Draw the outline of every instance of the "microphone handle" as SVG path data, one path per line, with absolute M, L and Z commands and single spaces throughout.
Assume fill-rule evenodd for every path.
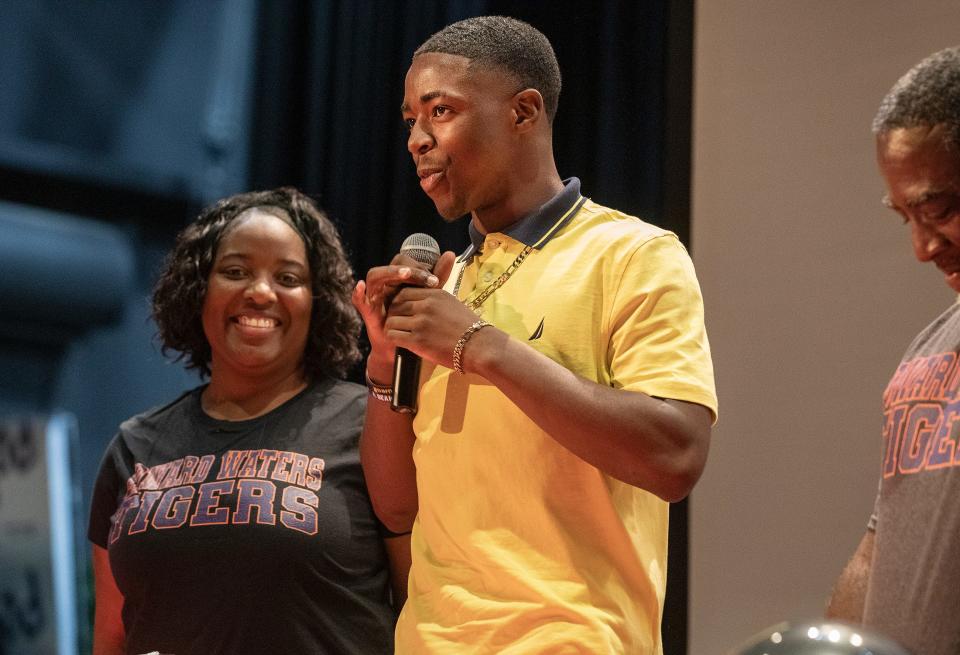
M 417 401 L 421 362 L 421 357 L 404 348 L 397 347 L 395 351 L 395 359 L 393 377 L 391 408 L 394 412 L 407 413 L 417 413 Z

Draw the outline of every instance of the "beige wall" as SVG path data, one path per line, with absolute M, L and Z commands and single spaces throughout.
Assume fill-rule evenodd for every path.
M 898 77 L 926 54 L 960 42 L 960 4 L 954 0 L 880 1 L 858 0 L 703 0 L 697 4 L 694 96 L 693 253 L 706 300 L 708 328 L 714 352 L 721 412 L 706 472 L 691 500 L 691 655 L 722 654 L 765 626 L 786 619 L 818 616 L 833 582 L 862 535 L 875 492 L 880 453 L 880 393 L 911 337 L 954 299 L 938 273 L 913 261 L 906 231 L 894 214 L 879 205 L 884 186 L 875 170 L 870 122 L 881 98 Z

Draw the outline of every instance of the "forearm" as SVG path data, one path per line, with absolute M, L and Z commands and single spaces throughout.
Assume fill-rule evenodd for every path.
M 95 590 L 95 602 L 93 648 L 93 655 L 120 655 L 124 653 L 125 632 L 121 617 L 123 597 L 116 584 L 111 571 L 107 550 L 93 543 L 91 547 L 92 552 Z
M 369 396 L 360 446 L 361 462 L 372 504 L 377 515 L 387 528 L 394 532 L 402 533 L 410 530 L 418 508 L 416 484 L 416 473 L 412 457 L 414 440 L 411 415 L 391 411 L 390 403 Z M 371 357 L 370 376 L 379 383 L 390 379 L 385 365 L 377 366 Z
M 508 397 L 535 423 L 573 453 L 612 477 L 649 491 L 670 502 L 680 500 L 688 494 L 702 472 L 708 451 L 711 417 L 709 410 L 699 405 L 655 398 L 641 393 L 611 388 L 580 377 L 534 349 L 494 328 L 487 327 L 474 334 L 464 350 L 464 367 L 488 380 Z
M 385 547 L 387 554 L 390 568 L 391 586 L 393 606 L 398 614 L 407 598 L 407 588 L 409 571 L 411 566 L 410 534 L 386 538 Z
M 838 579 L 829 600 L 825 615 L 830 619 L 847 621 L 853 623 L 862 623 L 867 588 L 871 569 L 874 544 L 874 532 L 867 530 L 856 551 Z

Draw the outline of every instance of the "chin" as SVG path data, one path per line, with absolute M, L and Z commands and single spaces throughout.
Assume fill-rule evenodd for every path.
M 461 218 L 469 212 L 456 208 L 447 208 L 436 205 L 437 212 L 445 222 L 451 223 Z
M 271 369 L 279 367 L 280 358 L 277 353 L 248 352 L 234 354 L 233 360 L 238 369 L 250 371 L 260 371 L 266 369 Z
M 442 204 L 439 200 L 434 200 L 435 207 L 438 213 L 445 222 L 454 222 L 470 212 L 461 206 L 449 204 Z

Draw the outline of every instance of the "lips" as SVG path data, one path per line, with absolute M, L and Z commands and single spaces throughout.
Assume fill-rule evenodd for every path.
M 428 193 L 436 187 L 445 176 L 445 170 L 433 167 L 420 167 L 417 172 L 420 181 L 420 185 L 424 192 Z
M 269 330 L 277 327 L 281 324 L 276 318 L 264 316 L 253 316 L 242 314 L 231 318 L 231 321 L 244 328 L 248 328 L 254 330 Z
M 955 253 L 942 253 L 942 255 L 934 259 L 934 263 L 937 268 L 946 275 L 958 272 L 960 272 L 960 257 L 957 257 Z
M 952 288 L 956 290 L 960 290 L 960 259 L 950 256 L 935 260 L 934 262 L 937 268 L 944 276 L 946 283 Z

